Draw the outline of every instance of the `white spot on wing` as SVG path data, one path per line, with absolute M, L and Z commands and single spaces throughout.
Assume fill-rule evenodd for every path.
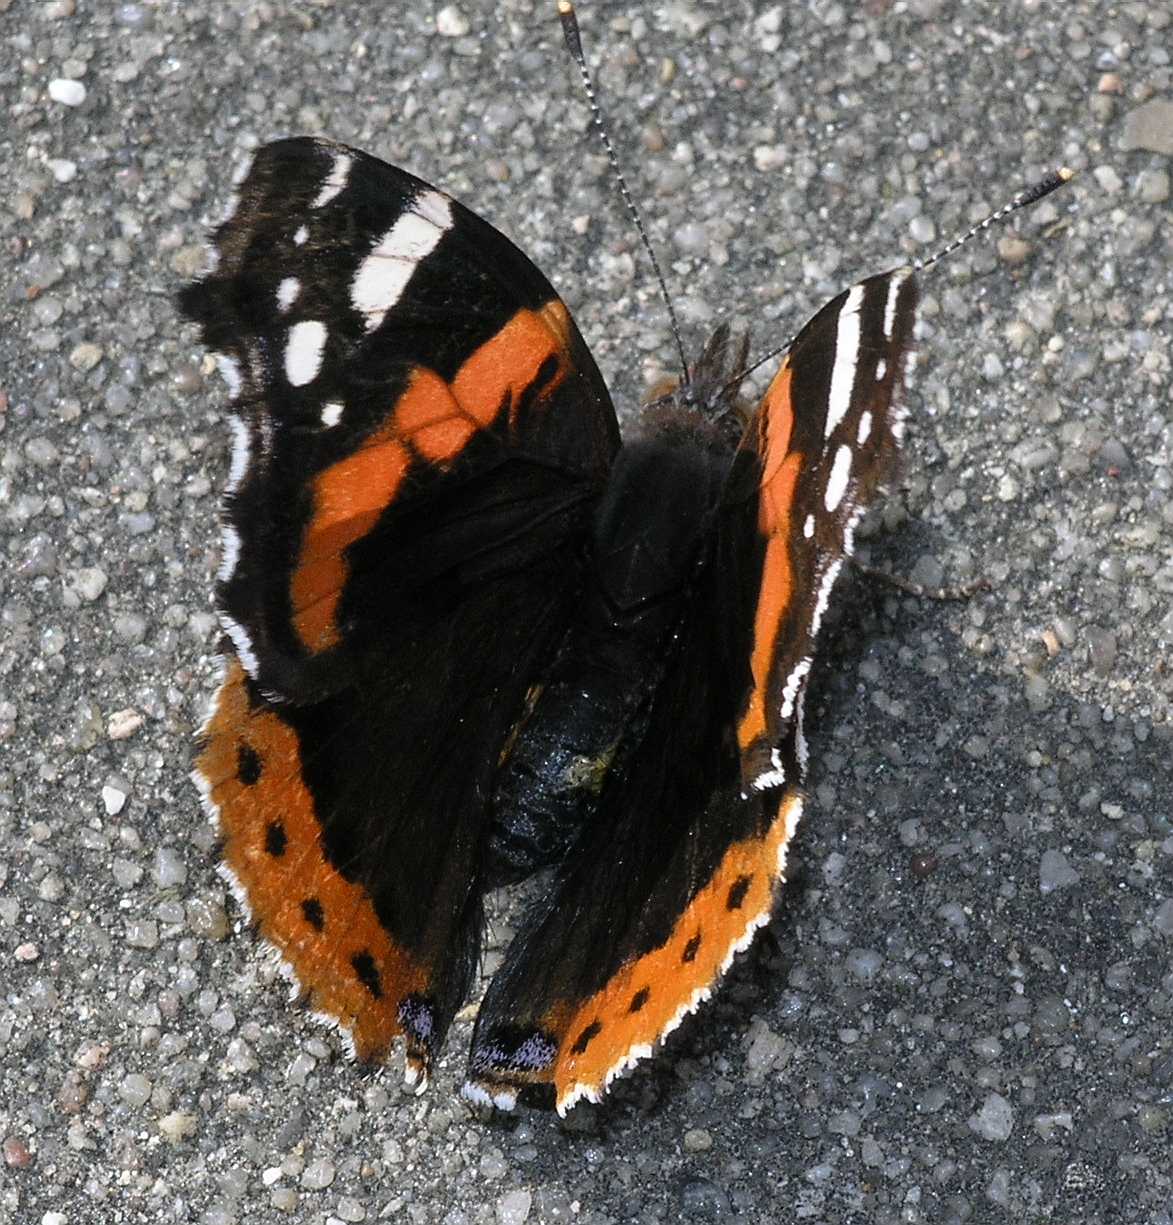
M 785 824 L 785 835 L 780 843 L 778 851 L 777 873 L 779 877 L 783 877 L 786 865 L 788 848 L 793 838 L 803 811 L 803 802 L 801 796 L 797 794 L 793 794 L 790 801 L 786 806 L 782 814 Z
M 304 245 L 307 240 L 309 235 L 308 228 L 303 224 L 298 228 L 293 237 L 294 244 L 298 246 Z
M 859 354 L 861 328 L 860 313 L 864 290 L 863 285 L 856 285 L 849 292 L 838 317 L 835 350 L 835 356 L 829 392 L 824 436 L 828 438 L 847 412 L 850 404 Z
M 906 268 L 892 274 L 888 284 L 888 296 L 886 301 L 883 328 L 885 338 L 891 341 L 893 334 L 895 317 L 900 289 L 910 274 Z
M 227 582 L 232 576 L 238 563 L 241 549 L 241 537 L 235 527 L 230 524 L 225 524 L 222 532 L 221 561 L 217 576 L 217 581 L 222 584 Z
M 451 224 L 450 202 L 438 192 L 427 191 L 415 198 L 363 260 L 351 287 L 351 303 L 357 311 L 366 316 L 366 330 L 370 332 L 377 328 L 405 290 L 419 264 L 432 252 Z
M 795 666 L 788 677 L 783 688 L 780 716 L 784 722 L 790 719 L 793 713 L 796 698 L 811 667 L 811 658 L 808 656 L 799 661 Z
M 803 531 L 804 537 L 808 539 L 813 537 L 815 530 L 815 520 L 813 515 L 808 514 L 804 522 Z
M 483 1107 L 491 1106 L 493 1101 L 492 1095 L 481 1085 L 472 1081 L 466 1081 L 461 1088 L 461 1096 L 472 1104 Z
M 441 193 L 429 189 L 416 197 L 410 205 L 411 210 L 441 230 L 450 229 L 452 222 L 451 201 Z
M 854 532 L 857 524 L 862 514 L 862 508 L 857 507 L 851 513 L 844 527 L 843 544 L 843 551 L 849 557 L 853 554 L 854 544 Z
M 292 386 L 303 386 L 313 381 L 320 371 L 327 332 L 324 324 L 316 319 L 297 322 L 289 331 L 286 344 L 284 360 L 286 378 Z
M 322 424 L 327 427 L 332 427 L 338 424 L 342 416 L 344 409 L 343 403 L 336 401 L 330 401 L 325 404 L 321 411 L 320 419 Z
M 429 1079 L 426 1066 L 416 1057 L 408 1055 L 405 1062 L 404 1071 L 404 1084 L 413 1090 L 414 1095 L 419 1097 L 427 1090 Z
M 883 380 L 887 371 L 887 363 L 885 358 L 881 357 L 877 363 L 875 375 L 875 381 L 879 382 Z
M 784 764 L 778 747 L 774 747 L 771 752 L 771 769 L 764 772 L 754 779 L 751 785 L 755 791 L 763 791 L 782 785 L 786 779 Z
M 822 620 L 827 608 L 830 596 L 842 565 L 842 559 L 836 559 L 827 569 L 822 578 L 817 595 L 811 626 L 811 638 L 817 636 Z
M 800 693 L 796 704 L 794 720 L 796 751 L 799 764 L 799 781 L 800 785 L 805 776 L 807 764 L 809 759 L 809 748 L 803 729 L 805 692 Z
M 253 920 L 252 911 L 249 905 L 246 890 L 230 867 L 226 863 L 222 862 L 217 865 L 217 873 L 225 882 L 243 914 L 246 924 L 252 925 Z M 217 829 L 219 824 L 217 817 Z
M 311 206 L 314 210 L 323 207 L 337 196 L 345 187 L 353 159 L 349 154 L 339 153 L 335 157 L 330 170 Z
M 517 1095 L 515 1090 L 498 1086 L 491 1090 L 476 1081 L 466 1081 L 461 1090 L 461 1096 L 472 1104 L 484 1107 L 491 1106 L 504 1111 L 512 1111 L 516 1105 Z
M 277 304 L 279 312 L 286 313 L 295 302 L 300 292 L 301 287 L 298 278 L 290 276 L 283 279 L 280 283 L 277 290 Z
M 258 663 L 254 648 L 247 630 L 223 610 L 218 613 L 222 628 L 232 642 L 241 665 L 251 678 L 256 679 L 258 671 Z
M 836 451 L 824 493 L 824 504 L 828 512 L 836 511 L 847 491 L 851 468 L 852 452 L 848 445 L 842 443 Z
M 870 435 L 873 418 L 871 412 L 865 410 L 862 414 L 859 421 L 857 433 L 857 445 L 862 446 Z
M 197 765 L 190 773 L 189 777 L 199 793 L 202 806 L 210 824 L 218 831 L 220 822 L 220 811 L 219 806 L 212 797 L 212 783 Z M 201 730 L 201 736 L 205 732 L 211 715 Z
M 240 416 L 234 415 L 229 419 L 232 432 L 232 449 L 229 473 L 225 493 L 232 494 L 239 488 L 247 472 L 250 459 L 251 443 L 251 434 L 247 424 Z
M 230 399 L 235 400 L 239 395 L 242 389 L 242 377 L 239 364 L 235 358 L 223 353 L 215 352 L 214 356 L 219 372 L 229 391 Z

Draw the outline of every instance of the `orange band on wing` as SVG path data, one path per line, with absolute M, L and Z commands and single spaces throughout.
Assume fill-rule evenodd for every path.
M 559 1112 L 583 1096 L 595 1101 L 617 1073 L 651 1054 L 654 1043 L 668 1033 L 709 994 L 709 990 L 759 926 L 767 922 L 773 905 L 774 887 L 785 866 L 786 849 L 801 813 L 801 799 L 795 792 L 784 792 L 775 818 L 764 834 L 731 845 L 712 877 L 688 905 L 665 944 L 621 970 L 609 983 L 570 1015 L 546 1018 L 544 1029 L 565 1035 L 553 1071 Z
M 319 473 L 313 483 L 313 514 L 305 529 L 290 591 L 295 632 L 306 650 L 315 654 L 338 644 L 337 609 L 350 570 L 344 552 L 373 529 L 381 515 L 394 500 L 413 459 L 440 466 L 452 463 L 478 431 L 490 427 L 505 410 L 514 429 L 527 396 L 549 397 L 569 371 L 570 316 L 561 301 L 553 300 L 538 310 L 519 310 L 496 335 L 473 352 L 449 383 L 428 368 L 416 367 L 387 420 L 356 452 Z
M 262 936 L 276 948 L 309 996 L 311 1007 L 332 1017 L 351 1033 L 357 1054 L 366 1059 L 382 1055 L 402 1030 L 397 1011 L 404 996 L 427 989 L 427 974 L 385 931 L 365 890 L 345 879 L 328 861 L 323 852 L 313 799 L 302 781 L 298 736 L 270 707 L 251 708 L 245 674 L 238 660 L 232 659 L 219 693 L 196 769 L 224 840 L 223 862 L 242 893 Z
M 752 690 L 738 727 L 739 747 L 744 751 L 767 730 L 766 705 L 768 686 L 780 625 L 792 598 L 793 577 L 789 541 L 795 492 L 804 457 L 801 452 L 789 450 L 794 420 L 790 394 L 792 369 L 786 361 L 772 382 L 761 406 L 759 445 L 763 475 L 759 493 L 758 529 L 767 541 L 755 614 L 754 643 L 751 658 Z
M 349 570 L 343 554 L 352 543 L 370 531 L 394 497 L 409 467 L 411 455 L 398 439 L 393 424 L 383 426 L 358 451 L 321 472 L 313 483 L 314 514 L 304 533 L 299 561 L 292 575 L 290 592 L 295 632 L 308 651 L 318 652 L 335 645 L 339 637 L 334 615 Z

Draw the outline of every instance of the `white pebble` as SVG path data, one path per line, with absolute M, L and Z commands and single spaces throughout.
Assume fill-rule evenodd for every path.
M 532 1205 L 532 1194 L 526 1189 L 516 1189 L 507 1193 L 498 1200 L 496 1212 L 497 1220 L 503 1225 L 522 1225 L 528 1219 Z
M 448 5 L 439 11 L 436 17 L 436 27 L 439 34 L 446 37 L 461 37 L 468 34 L 471 27 L 468 19 L 456 5 Z
M 193 1135 L 197 1128 L 197 1119 L 194 1114 L 178 1111 L 172 1111 L 159 1119 L 158 1124 L 159 1131 L 169 1142 L 174 1144 Z
M 125 932 L 126 943 L 132 947 L 147 949 L 153 949 L 157 947 L 159 942 L 158 923 L 154 920 L 131 920 L 127 922 Z
M 144 716 L 132 708 L 125 708 L 111 714 L 107 721 L 107 736 L 114 741 L 127 739 L 143 726 Z
M 116 815 L 122 811 L 127 799 L 127 793 L 118 787 L 107 785 L 102 788 L 101 795 L 106 814 L 110 816 Z
M 104 357 L 104 353 L 101 347 L 91 342 L 82 342 L 73 349 L 69 356 L 70 364 L 76 369 L 84 373 L 93 369 Z
M 1120 192 L 1124 184 L 1120 176 L 1112 166 L 1102 165 L 1093 169 L 1092 173 L 1097 183 L 1105 193 L 1116 194 Z
M 118 1088 L 119 1095 L 126 1104 L 133 1108 L 138 1108 L 144 1105 L 149 1099 L 152 1088 L 150 1080 L 142 1074 L 132 1073 L 124 1077 Z
M 1014 1111 L 1009 1101 L 998 1093 L 990 1093 L 985 1099 L 979 1112 L 968 1120 L 969 1127 L 979 1136 L 992 1141 L 1005 1141 L 1012 1133 L 1014 1122 Z
M 105 589 L 108 581 L 105 573 L 100 567 L 83 567 L 66 573 L 65 585 L 66 605 L 75 607 L 80 602 L 92 602 L 98 599 Z
M 168 888 L 181 885 L 186 882 L 187 870 L 186 863 L 176 850 L 169 846 L 163 846 L 156 849 L 152 871 L 156 884 L 161 888 Z
M 48 91 L 52 100 L 61 104 L 72 107 L 78 107 L 84 102 L 87 95 L 85 86 L 79 81 L 61 78 L 49 81 Z
M 302 1186 L 311 1189 L 323 1189 L 331 1185 L 335 1177 L 335 1166 L 329 1159 L 322 1158 L 311 1161 L 302 1173 L 300 1181 Z

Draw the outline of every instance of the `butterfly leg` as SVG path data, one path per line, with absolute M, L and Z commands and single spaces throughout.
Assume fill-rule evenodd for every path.
M 966 601 L 979 591 L 991 589 L 992 585 L 989 579 L 984 576 L 957 585 L 934 587 L 916 583 L 887 571 L 863 563 L 852 557 L 851 562 L 854 569 L 869 578 L 880 581 L 916 597 L 944 601 Z

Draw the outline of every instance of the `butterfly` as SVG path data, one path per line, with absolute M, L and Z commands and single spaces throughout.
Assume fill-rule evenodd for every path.
M 510 1109 L 521 1094 L 559 1109 L 599 1097 L 702 1002 L 771 914 L 804 800 L 803 704 L 820 624 L 861 516 L 890 472 L 901 434 L 899 399 L 913 338 L 918 278 L 908 266 L 867 278 L 826 303 L 795 337 L 748 424 L 739 408 L 746 349 L 722 326 L 678 386 L 645 408 L 623 440 L 605 383 L 566 306 L 537 268 L 494 227 L 436 188 L 361 151 L 322 139 L 294 137 L 259 148 L 212 243 L 212 267 L 180 297 L 230 387 L 232 446 L 216 592 L 224 640 L 224 675 L 201 735 L 194 776 L 221 837 L 223 872 L 262 936 L 276 948 L 307 1005 L 340 1028 L 361 1058 L 379 1059 L 403 1039 L 407 1084 L 425 1087 L 454 1018 L 474 988 L 487 892 L 538 875 L 542 883 L 490 983 L 476 1018 L 464 1096 Z

